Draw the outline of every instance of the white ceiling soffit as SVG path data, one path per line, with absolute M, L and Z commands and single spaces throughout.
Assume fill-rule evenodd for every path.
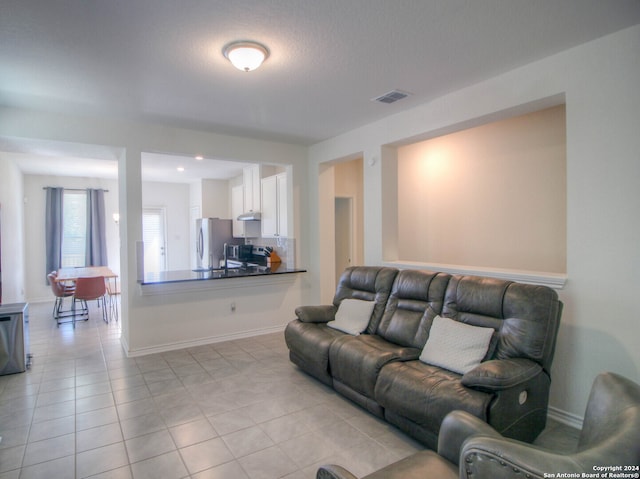
M 117 179 L 118 166 L 117 161 L 120 149 L 107 146 L 10 137 L 0 137 L 0 151 L 4 152 L 3 157 L 12 160 L 24 174 L 33 174 L 57 176 L 72 176 Z
M 0 136 L 0 151 L 55 158 L 60 157 L 73 157 L 95 159 L 113 161 L 117 161 L 120 150 L 119 148 L 101 145 L 76 143 L 34 139 L 18 138 L 14 137 Z
M 20 108 L 152 121 L 181 127 L 309 145 L 436 98 L 444 94 L 640 22 L 640 1 L 636 0 L 296 0 L 180 0 L 120 0 L 98 1 L 74 0 L 3 0 L 0 9 L 0 104 Z M 236 71 L 222 55 L 224 44 L 245 38 L 265 43 L 272 54 L 259 70 L 248 73 Z M 398 103 L 384 105 L 370 100 L 398 88 L 413 94 Z
M 142 178 L 146 181 L 191 183 L 202 179 L 227 180 L 237 176 L 242 175 L 242 169 L 246 164 L 231 161 L 210 159 L 206 159 L 199 160 L 192 157 L 177 156 L 155 153 L 142 153 Z M 180 172 L 178 168 L 182 169 Z
M 118 161 L 119 149 L 105 146 L 4 137 L 0 137 L 0 151 L 4 152 L 3 157 L 12 160 L 24 174 L 116 179 L 118 175 Z M 141 159 L 142 177 L 144 181 L 183 183 L 189 183 L 203 179 L 211 179 L 226 180 L 241 175 L 244 164 L 231 161 L 207 159 L 197 160 L 192 157 L 188 157 L 144 152 Z M 184 171 L 177 171 L 180 166 Z

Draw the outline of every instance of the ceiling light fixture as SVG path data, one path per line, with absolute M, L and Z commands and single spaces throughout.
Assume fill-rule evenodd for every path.
M 239 70 L 247 72 L 257 69 L 269 56 L 270 52 L 264 45 L 251 41 L 240 41 L 233 42 L 225 46 L 223 50 L 223 55 Z

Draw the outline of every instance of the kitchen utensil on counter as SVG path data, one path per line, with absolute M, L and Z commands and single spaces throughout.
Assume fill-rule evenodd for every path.
M 281 259 L 276 252 L 271 249 L 272 250 L 268 252 L 267 261 L 267 266 L 278 263 L 278 264 L 281 263 Z M 266 253 L 266 248 L 265 251 Z

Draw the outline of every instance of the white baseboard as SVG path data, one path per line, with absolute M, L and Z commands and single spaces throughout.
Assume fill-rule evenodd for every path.
M 146 348 L 142 348 L 131 350 L 123 339 L 121 339 L 123 346 L 128 357 L 137 357 L 151 354 L 160 353 L 204 345 L 252 337 L 284 331 L 286 324 L 267 328 L 262 328 L 246 331 L 224 335 L 201 338 L 194 340 L 184 341 L 165 344 Z
M 128 352 L 129 348 L 128 343 L 124 335 L 121 334 L 120 337 L 120 342 L 123 349 L 123 350 L 127 356 L 128 358 L 129 356 Z
M 582 429 L 583 423 L 583 417 L 578 415 L 561 410 L 553 407 L 548 407 L 548 418 L 559 422 L 580 430 Z

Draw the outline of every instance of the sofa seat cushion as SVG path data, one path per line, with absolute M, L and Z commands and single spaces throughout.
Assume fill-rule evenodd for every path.
M 459 469 L 456 464 L 452 464 L 434 451 L 428 450 L 419 451 L 369 475 L 363 479 L 423 479 L 427 478 L 448 479 L 458 479 L 459 475 Z
M 349 387 L 359 393 L 369 398 L 373 398 L 375 385 L 380 371 L 384 365 L 394 361 L 405 361 L 419 358 L 420 349 L 396 345 L 385 340 L 376 335 L 366 335 L 355 336 L 343 336 L 335 340 L 331 345 L 329 353 L 329 358 L 331 373 L 334 379 Z
M 285 329 L 285 340 L 290 352 L 290 357 L 293 362 L 304 370 L 326 383 L 330 385 L 332 381 L 329 371 L 329 352 L 332 342 L 337 338 L 346 335 L 343 332 L 327 327 L 326 323 L 307 323 L 295 320 L 289 323 Z
M 488 407 L 493 395 L 464 387 L 461 383 L 461 375 L 444 369 L 416 361 L 390 363 L 384 367 L 380 373 L 375 390 L 375 399 L 382 407 L 408 419 L 422 427 L 432 431 L 437 435 L 444 417 L 450 412 L 457 409 L 466 411 L 486 422 Z

